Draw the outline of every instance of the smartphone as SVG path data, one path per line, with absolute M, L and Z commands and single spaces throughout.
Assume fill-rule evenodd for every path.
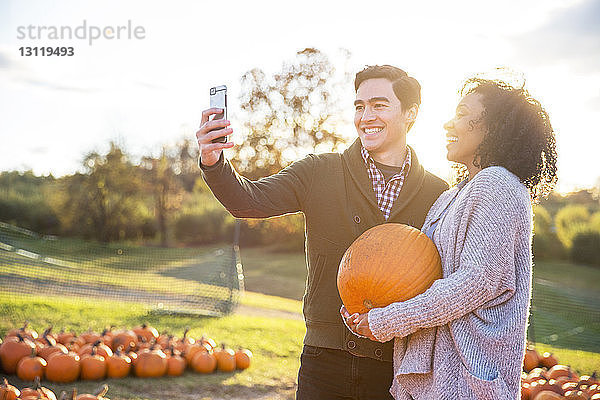
M 227 88 L 224 84 L 223 85 L 210 88 L 210 108 L 219 108 L 223 110 L 223 112 L 213 116 L 212 120 L 221 119 L 227 119 Z M 214 143 L 222 142 L 223 143 L 227 141 L 227 137 L 222 137 L 211 140 Z

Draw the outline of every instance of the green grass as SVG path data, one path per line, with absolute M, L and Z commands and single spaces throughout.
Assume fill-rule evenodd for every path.
M 241 250 L 241 256 L 244 268 L 245 284 L 248 290 L 289 298 L 296 300 L 301 300 L 304 293 L 307 274 L 305 258 L 304 253 L 276 253 L 264 248 L 246 248 Z
M 554 347 L 550 345 L 542 343 L 533 343 L 536 350 L 541 354 L 548 352 L 553 354 L 557 357 L 560 364 L 568 365 L 575 369 L 576 372 L 580 375 L 590 375 L 595 371 L 600 372 L 600 354 L 581 350 L 576 350 Z
M 195 337 L 207 335 L 234 348 L 240 346 L 251 349 L 254 354 L 254 361 L 249 369 L 241 372 L 204 375 L 188 372 L 184 376 L 175 378 L 145 379 L 133 378 L 105 380 L 110 385 L 109 397 L 113 399 L 206 398 L 227 398 L 231 397 L 256 398 L 268 393 L 281 398 L 293 398 L 293 394 L 302 342 L 305 329 L 302 320 L 276 318 L 254 317 L 236 314 L 220 318 L 150 314 L 143 306 L 99 299 L 87 303 L 71 298 L 53 298 L 8 294 L 0 294 L 0 334 L 4 335 L 9 329 L 22 325 L 23 321 L 28 320 L 31 326 L 39 331 L 52 324 L 58 331 L 63 328 L 80 332 L 88 329 L 101 330 L 104 326 L 131 327 L 147 322 L 161 331 L 167 331 L 180 336 L 186 327 L 191 327 L 190 336 Z M 99 382 L 78 382 L 59 386 L 48 382 L 44 384 L 57 392 L 77 387 L 80 393 L 90 392 L 99 386 Z M 28 386 L 27 382 L 22 382 L 14 376 L 9 376 L 9 381 L 19 387 Z M 257 296 L 254 300 L 255 305 L 266 304 L 259 301 L 261 297 Z M 265 302 L 270 302 L 272 298 L 264 296 Z M 291 300 L 281 300 L 285 304 Z
M 558 348 L 587 351 L 596 353 L 600 352 L 600 291 L 598 287 L 600 280 L 600 268 L 561 262 L 537 262 L 534 268 L 534 286 L 530 324 L 529 336 L 532 341 L 539 342 Z

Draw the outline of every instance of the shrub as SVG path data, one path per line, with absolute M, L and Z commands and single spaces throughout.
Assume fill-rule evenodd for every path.
M 557 214 L 555 219 L 557 236 L 566 249 L 571 249 L 573 239 L 576 234 L 584 229 L 586 229 L 589 223 L 590 215 L 587 208 L 585 206 L 573 205 L 569 205 L 562 208 Z
M 536 259 L 544 259 L 548 260 L 553 259 L 564 259 L 567 257 L 564 247 L 555 234 L 552 224 L 552 218 L 546 209 L 543 206 L 537 205 L 534 208 L 534 226 L 533 249 L 533 253 Z
M 60 222 L 56 213 L 46 204 L 41 196 L 31 197 L 29 198 L 16 193 L 5 193 L 0 194 L 0 221 L 6 222 L 28 229 L 44 234 L 56 234 L 60 229 Z
M 573 240 L 571 251 L 571 256 L 572 260 L 578 263 L 591 265 L 600 266 L 600 232 L 590 230 L 586 230 L 576 234 Z
M 224 241 L 230 241 L 233 239 L 227 234 L 233 235 L 230 225 L 232 225 L 233 218 L 225 210 L 217 209 L 205 210 L 199 213 L 185 213 L 179 216 L 176 220 L 174 229 L 176 239 L 185 244 L 191 244 L 195 245 L 216 243 Z

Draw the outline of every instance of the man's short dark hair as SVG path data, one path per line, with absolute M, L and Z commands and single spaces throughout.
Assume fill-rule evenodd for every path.
M 410 76 L 402 69 L 389 65 L 375 65 L 368 66 L 356 74 L 354 83 L 356 92 L 361 84 L 364 80 L 382 78 L 389 80 L 393 86 L 394 93 L 401 103 L 402 111 L 410 108 L 413 104 L 420 105 L 421 101 L 421 87 L 418 81 Z

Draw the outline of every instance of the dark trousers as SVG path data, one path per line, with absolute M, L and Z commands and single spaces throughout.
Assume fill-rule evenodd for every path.
M 296 395 L 296 400 L 386 400 L 393 399 L 389 392 L 393 375 L 393 362 L 386 362 L 368 358 L 355 356 L 345 351 L 309 346 L 305 345 L 301 355 L 301 364 L 298 376 L 298 387 Z

